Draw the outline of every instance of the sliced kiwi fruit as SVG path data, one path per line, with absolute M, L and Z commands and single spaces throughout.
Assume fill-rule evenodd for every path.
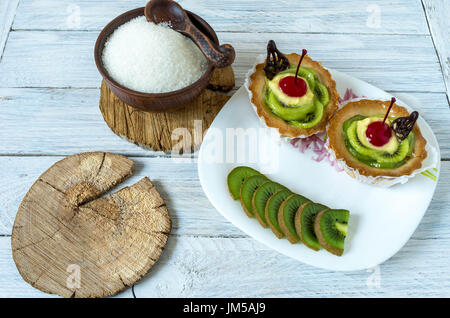
M 289 121 L 288 123 L 293 126 L 301 129 L 305 129 L 310 128 L 315 126 L 322 120 L 324 112 L 324 107 L 322 103 L 316 98 L 314 100 L 315 109 L 314 112 L 309 113 L 303 121 L 295 120 Z
M 267 177 L 252 168 L 242 166 L 234 169 L 229 173 L 227 182 L 230 193 L 234 199 L 239 199 L 246 214 L 250 217 L 256 217 L 263 227 L 269 226 L 278 238 L 286 237 L 293 244 L 301 241 L 308 247 L 317 251 L 322 247 L 331 253 L 340 256 L 344 253 L 344 242 L 347 234 L 349 211 L 345 210 L 332 210 L 323 205 L 315 203 L 305 197 L 293 193 L 285 187 L 275 182 L 270 181 Z
M 316 251 L 318 251 L 321 247 L 314 230 L 315 220 L 318 214 L 323 211 L 328 210 L 327 206 L 311 202 L 300 207 L 295 216 L 295 226 L 296 232 L 300 238 L 301 241 L 308 247 Z
M 317 82 L 315 87 L 314 92 L 317 97 L 322 104 L 326 107 L 330 101 L 329 94 L 328 90 L 326 86 L 322 84 Z
M 279 191 L 272 195 L 268 200 L 265 209 L 265 217 L 268 224 L 274 234 L 279 238 L 283 238 L 285 235 L 281 229 L 279 225 L 278 218 L 280 207 L 286 198 L 293 194 L 290 190 L 286 189 Z
M 261 174 L 257 171 L 249 167 L 244 166 L 240 166 L 235 168 L 228 174 L 227 181 L 228 188 L 231 195 L 234 200 L 239 200 L 240 198 L 240 190 L 241 186 L 245 179 L 251 176 L 255 175 L 259 175 Z
M 281 102 L 279 101 L 274 92 L 270 90 L 267 94 L 268 95 L 267 102 L 268 107 L 273 111 L 276 115 L 285 120 L 301 120 L 305 118 L 309 113 L 314 111 L 315 107 L 314 103 L 300 105 L 298 106 L 286 106 Z
M 293 194 L 288 197 L 285 200 L 281 205 L 279 211 L 278 218 L 278 222 L 283 233 L 285 234 L 288 241 L 294 244 L 301 240 L 296 232 L 295 225 L 295 215 L 300 207 L 305 204 L 312 201 L 302 196 L 297 194 Z
M 254 217 L 255 213 L 253 210 L 252 201 L 254 192 L 264 183 L 270 181 L 264 176 L 260 174 L 259 175 L 249 176 L 242 184 L 240 191 L 240 198 L 241 204 L 246 214 L 250 217 Z
M 410 152 L 410 144 L 409 140 L 405 140 L 401 142 L 398 146 L 397 150 L 392 154 L 374 149 L 367 148 L 362 144 L 357 135 L 356 126 L 357 122 L 354 122 L 349 125 L 347 132 L 348 141 L 350 145 L 356 152 L 355 156 L 360 160 L 364 162 L 370 161 L 374 161 L 374 163 L 370 165 L 373 166 L 383 168 L 393 168 L 397 167 L 393 164 L 399 163 L 401 165 Z
M 281 190 L 285 189 L 285 187 L 275 182 L 266 182 L 259 187 L 254 193 L 252 200 L 252 207 L 256 217 L 260 223 L 264 228 L 268 227 L 267 221 L 265 215 L 265 210 L 266 204 L 269 198 L 275 193 Z
M 386 152 L 376 156 L 376 160 L 379 162 L 386 163 L 394 163 L 402 161 L 407 157 L 410 152 L 410 147 L 409 142 L 410 141 L 406 140 L 400 143 L 398 148 L 396 152 L 392 154 L 390 154 Z
M 338 256 L 342 255 L 344 251 L 344 243 L 347 233 L 349 214 L 349 210 L 326 210 L 319 213 L 316 218 L 314 226 L 314 230 L 318 240 L 321 246 L 328 251 Z

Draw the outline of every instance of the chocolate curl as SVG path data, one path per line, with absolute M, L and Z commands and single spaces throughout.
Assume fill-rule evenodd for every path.
M 410 116 L 402 117 L 396 119 L 392 122 L 391 127 L 395 133 L 399 141 L 401 141 L 405 140 L 413 129 L 416 122 L 419 116 L 419 114 L 417 111 L 413 111 Z
M 276 74 L 289 68 L 290 67 L 290 63 L 286 56 L 278 50 L 274 41 L 270 39 L 267 46 L 267 53 L 266 64 L 264 70 L 268 79 L 271 80 L 275 77 Z

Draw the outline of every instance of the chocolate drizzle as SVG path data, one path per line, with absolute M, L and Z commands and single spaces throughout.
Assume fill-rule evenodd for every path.
M 412 130 L 418 118 L 419 114 L 417 111 L 413 111 L 410 116 L 402 117 L 396 119 L 392 122 L 391 127 L 392 129 L 395 133 L 399 141 L 402 141 L 406 139 Z
M 267 46 L 267 53 L 266 64 L 264 69 L 266 76 L 269 80 L 272 80 L 274 76 L 280 72 L 285 70 L 290 67 L 290 63 L 286 56 L 278 50 L 274 41 L 270 39 Z

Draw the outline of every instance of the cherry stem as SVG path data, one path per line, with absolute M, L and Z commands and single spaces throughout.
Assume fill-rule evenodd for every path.
M 390 105 L 385 116 L 383 121 L 383 125 L 384 125 L 389 113 L 390 113 L 391 110 L 393 105 L 396 101 L 397 100 L 393 97 L 392 97 Z
M 307 53 L 307 50 L 305 49 L 302 50 L 302 55 L 297 67 L 295 77 L 294 83 L 297 85 L 297 79 L 300 66 L 304 57 Z

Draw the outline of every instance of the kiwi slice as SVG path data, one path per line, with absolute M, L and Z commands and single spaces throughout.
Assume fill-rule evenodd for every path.
M 403 161 L 408 155 L 410 152 L 410 147 L 409 142 L 410 141 L 406 140 L 400 143 L 398 148 L 396 152 L 394 154 L 390 154 L 386 152 L 376 156 L 376 160 L 379 162 L 386 163 L 394 163 Z
M 240 190 L 241 186 L 245 179 L 251 176 L 255 175 L 259 175 L 261 174 L 257 171 L 249 167 L 244 166 L 240 166 L 235 168 L 228 174 L 227 181 L 228 188 L 231 195 L 234 200 L 236 200 L 240 199 Z
M 279 191 L 272 195 L 268 200 L 265 209 L 265 217 L 268 224 L 274 234 L 279 238 L 281 238 L 285 236 L 279 225 L 278 220 L 278 216 L 280 207 L 284 200 L 292 194 L 291 190 L 286 189 Z
M 349 127 L 347 131 L 348 140 L 351 146 L 358 153 L 362 155 L 362 159 L 369 158 L 375 161 L 383 167 L 384 164 L 400 163 L 406 158 L 409 152 L 410 144 L 409 140 L 405 140 L 400 143 L 395 153 L 391 154 L 381 151 L 373 149 L 368 148 L 363 145 L 358 138 L 356 130 L 356 126 L 357 122 L 353 122 Z
M 295 215 L 300 207 L 305 204 L 312 201 L 302 196 L 297 194 L 291 194 L 281 205 L 279 211 L 278 218 L 278 222 L 283 233 L 285 234 L 288 241 L 294 244 L 301 240 L 296 232 L 295 225 Z
M 310 202 L 300 207 L 298 211 L 295 216 L 295 228 L 298 235 L 303 243 L 308 247 L 312 249 L 317 251 L 320 249 L 320 245 L 314 230 L 315 220 L 318 214 L 323 211 L 328 210 L 328 207 L 320 204 Z
M 273 113 L 285 120 L 300 120 L 305 119 L 307 115 L 315 110 L 315 106 L 314 103 L 301 105 L 297 106 L 285 106 L 277 99 L 276 95 L 273 91 L 269 90 L 267 94 L 267 101 L 266 103 Z
M 266 229 L 268 225 L 265 215 L 265 210 L 266 204 L 269 198 L 275 193 L 281 190 L 285 189 L 285 187 L 275 182 L 266 182 L 259 187 L 254 193 L 252 200 L 252 207 L 256 217 L 260 223 Z
M 349 210 L 326 210 L 319 213 L 316 218 L 314 226 L 315 233 L 320 244 L 323 248 L 332 253 L 338 256 L 342 255 L 344 251 L 344 243 L 347 233 L 349 214 Z
M 328 90 L 326 86 L 318 82 L 317 82 L 315 87 L 314 92 L 317 97 L 321 103 L 325 106 L 327 106 L 330 100 Z
M 314 112 L 310 113 L 307 115 L 305 120 L 303 121 L 295 120 L 289 121 L 289 124 L 293 126 L 298 128 L 303 129 L 311 128 L 315 126 L 322 120 L 324 112 L 324 107 L 322 103 L 316 98 L 314 100 L 315 109 Z
M 270 181 L 264 176 L 260 174 L 259 175 L 249 176 L 242 184 L 240 191 L 240 198 L 241 204 L 246 214 L 250 217 L 254 217 L 254 213 L 252 204 L 252 200 L 254 192 L 264 183 Z

